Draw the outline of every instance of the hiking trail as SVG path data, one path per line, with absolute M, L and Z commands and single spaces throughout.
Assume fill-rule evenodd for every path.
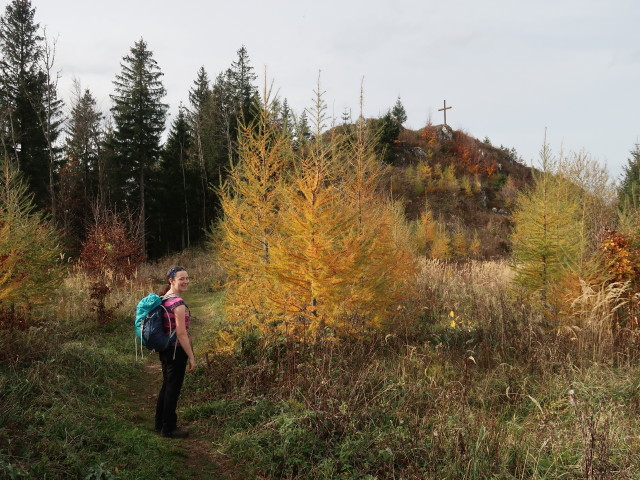
M 242 478 L 234 471 L 233 464 L 228 460 L 218 450 L 214 433 L 202 433 L 202 429 L 198 428 L 198 422 L 186 422 L 180 419 L 180 405 L 184 404 L 182 394 L 178 406 L 179 424 L 189 430 L 189 437 L 185 439 L 162 439 L 171 443 L 171 448 L 178 452 L 184 463 L 175 470 L 181 474 L 180 478 L 187 478 L 199 480 L 232 480 Z M 162 382 L 161 364 L 156 353 L 145 350 L 144 357 L 137 374 L 131 379 L 126 391 L 125 409 L 130 413 L 132 422 L 138 427 L 149 432 L 150 435 L 157 435 L 153 428 L 156 401 Z M 213 301 L 210 294 L 189 293 L 184 296 L 192 317 L 191 331 L 194 338 L 194 346 L 198 368 L 202 368 L 205 360 L 197 355 L 198 336 L 210 330 L 214 320 L 211 307 Z M 185 385 L 189 382 L 190 373 L 186 372 Z

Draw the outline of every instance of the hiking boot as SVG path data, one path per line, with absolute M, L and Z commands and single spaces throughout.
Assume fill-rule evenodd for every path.
M 189 436 L 189 432 L 186 430 L 179 427 L 176 427 L 176 428 L 169 432 L 162 432 L 162 436 L 169 438 L 186 438 Z

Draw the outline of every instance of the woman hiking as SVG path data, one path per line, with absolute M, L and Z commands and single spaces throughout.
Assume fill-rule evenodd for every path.
M 165 437 L 172 438 L 188 438 L 188 431 L 177 426 L 177 418 L 176 409 L 188 361 L 190 373 L 195 369 L 196 363 L 189 335 L 190 316 L 181 294 L 188 289 L 189 279 L 187 271 L 182 266 L 172 266 L 167 273 L 167 283 L 159 293 L 163 304 L 168 313 L 163 314 L 164 320 L 163 324 L 165 332 L 176 331 L 177 339 L 164 351 L 159 353 L 160 360 L 162 365 L 163 383 L 158 396 L 155 417 L 155 429 Z

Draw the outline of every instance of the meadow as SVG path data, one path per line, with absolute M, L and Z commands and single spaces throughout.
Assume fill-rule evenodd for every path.
M 141 267 L 130 281 L 113 276 L 108 304 L 114 310 L 113 320 L 102 324 L 94 317 L 87 277 L 71 270 L 54 303 L 41 312 L 41 320 L 23 329 L 3 329 L 0 386 L 0 470 L 4 478 L 192 478 L 335 479 L 627 479 L 640 478 L 640 449 L 637 441 L 640 386 L 634 333 L 612 335 L 607 348 L 596 348 L 593 328 L 558 328 L 550 323 L 513 284 L 513 272 L 505 261 L 452 262 L 423 259 L 408 299 L 398 310 L 393 327 L 362 337 L 305 341 L 280 336 L 266 340 L 261 334 L 246 334 L 231 350 L 215 350 L 216 337 L 226 328 L 220 304 L 224 274 L 209 252 L 190 252 Z M 159 285 L 166 265 L 177 263 L 186 266 L 193 280 L 189 298 L 194 315 L 194 341 L 200 367 L 187 378 L 178 414 L 192 431 L 192 438 L 181 443 L 159 438 L 152 430 L 152 399 L 148 366 L 157 361 L 151 354 L 136 360 L 132 331 L 132 313 L 138 298 Z

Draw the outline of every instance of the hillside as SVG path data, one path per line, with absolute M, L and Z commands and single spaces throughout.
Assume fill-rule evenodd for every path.
M 395 199 L 404 202 L 407 219 L 416 220 L 428 209 L 438 224 L 444 227 L 452 240 L 456 235 L 469 245 L 474 237 L 479 240 L 480 250 L 474 255 L 455 254 L 452 250 L 451 256 L 474 256 L 478 258 L 492 258 L 504 256 L 510 252 L 509 235 L 512 224 L 511 213 L 515 196 L 532 178 L 531 169 L 522 163 L 513 149 L 493 147 L 488 140 L 480 141 L 461 131 L 454 131 L 447 125 L 436 125 L 417 130 L 403 129 L 392 146 L 393 162 L 387 185 Z

